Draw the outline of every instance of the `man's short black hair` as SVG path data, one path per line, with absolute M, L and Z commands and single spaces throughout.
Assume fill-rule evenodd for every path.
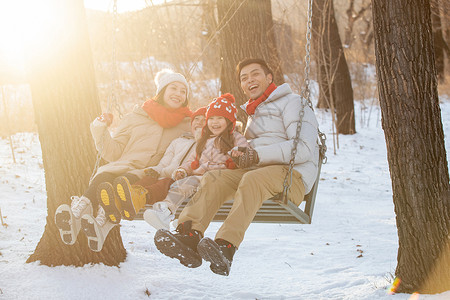
M 239 62 L 236 68 L 236 75 L 239 82 L 240 82 L 240 76 L 241 70 L 246 66 L 255 63 L 260 65 L 264 71 L 265 75 L 270 74 L 272 75 L 272 79 L 274 77 L 273 74 L 273 72 L 267 64 L 263 59 L 255 58 L 248 58 Z

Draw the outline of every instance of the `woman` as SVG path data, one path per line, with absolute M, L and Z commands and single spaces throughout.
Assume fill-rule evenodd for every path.
M 81 216 L 86 215 L 90 216 L 99 226 L 89 226 L 88 218 L 84 220 L 83 228 L 88 237 L 89 245 L 91 250 L 98 251 L 102 248 L 104 240 L 100 237 L 105 237 L 110 230 L 115 224 L 106 220 L 104 209 L 99 204 L 99 200 L 97 196 L 97 189 L 100 184 L 106 182 L 112 183 L 116 177 L 124 175 L 131 183 L 138 181 L 142 177 L 141 170 L 147 167 L 157 165 L 171 141 L 184 132 L 189 131 L 189 118 L 192 113 L 187 106 L 188 85 L 185 77 L 181 74 L 167 69 L 158 72 L 154 80 L 157 88 L 155 97 L 147 101 L 140 107 L 135 107 L 131 113 L 123 117 L 113 136 L 109 133 L 108 128 L 112 121 L 112 114 L 103 114 L 91 123 L 91 132 L 97 149 L 108 163 L 99 168 L 82 197 L 73 196 L 71 205 L 63 204 L 56 210 L 55 221 L 60 233 L 63 242 L 69 245 L 74 244 L 81 227 Z M 94 220 L 93 211 L 97 212 Z

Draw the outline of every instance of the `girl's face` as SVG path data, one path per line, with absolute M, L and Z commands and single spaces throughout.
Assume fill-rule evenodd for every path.
M 227 122 L 225 118 L 221 116 L 213 116 L 208 118 L 207 125 L 212 134 L 216 136 L 220 135 L 227 127 Z
M 179 82 L 173 82 L 169 84 L 168 84 L 164 94 L 163 101 L 164 99 L 164 105 L 167 107 L 175 109 L 180 108 L 185 102 L 187 98 L 187 90 L 185 85 Z

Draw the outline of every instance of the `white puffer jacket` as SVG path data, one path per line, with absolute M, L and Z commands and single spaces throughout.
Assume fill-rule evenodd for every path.
M 150 168 L 159 173 L 160 178 L 171 177 L 173 172 L 184 162 L 191 153 L 195 152 L 195 146 L 196 142 L 193 135 L 191 133 L 187 133 L 172 141 L 158 165 Z
M 250 145 L 257 151 L 260 161 L 258 166 L 277 165 L 288 165 L 290 161 L 293 144 L 299 119 L 299 113 L 302 106 L 302 98 L 298 95 L 293 93 L 289 85 L 285 83 L 279 86 L 272 92 L 268 98 L 257 107 L 254 116 L 249 116 L 245 133 L 246 138 L 250 140 Z M 309 106 L 305 104 L 305 109 L 295 163 L 294 169 L 302 175 L 303 182 L 305 186 L 305 192 L 309 193 L 315 181 L 318 169 L 319 150 L 318 139 L 318 124 L 314 112 Z M 245 104 L 243 108 L 245 111 Z

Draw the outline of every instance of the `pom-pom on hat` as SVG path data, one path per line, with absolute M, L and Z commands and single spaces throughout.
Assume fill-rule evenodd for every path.
M 237 113 L 237 109 L 235 105 L 235 99 L 233 95 L 229 93 L 227 93 L 215 99 L 208 105 L 206 113 L 206 121 L 213 116 L 221 116 L 231 121 L 233 124 L 232 130 L 234 130 L 236 123 Z
M 192 123 L 195 117 L 198 116 L 205 116 L 207 108 L 205 107 L 201 107 L 199 108 L 194 112 L 193 113 L 191 116 L 191 123 Z
M 179 82 L 185 85 L 187 90 L 187 95 L 189 92 L 189 87 L 186 78 L 180 73 L 175 73 L 173 70 L 169 69 L 163 69 L 157 73 L 155 77 L 154 81 L 157 87 L 156 94 L 159 94 L 164 87 L 173 82 Z

